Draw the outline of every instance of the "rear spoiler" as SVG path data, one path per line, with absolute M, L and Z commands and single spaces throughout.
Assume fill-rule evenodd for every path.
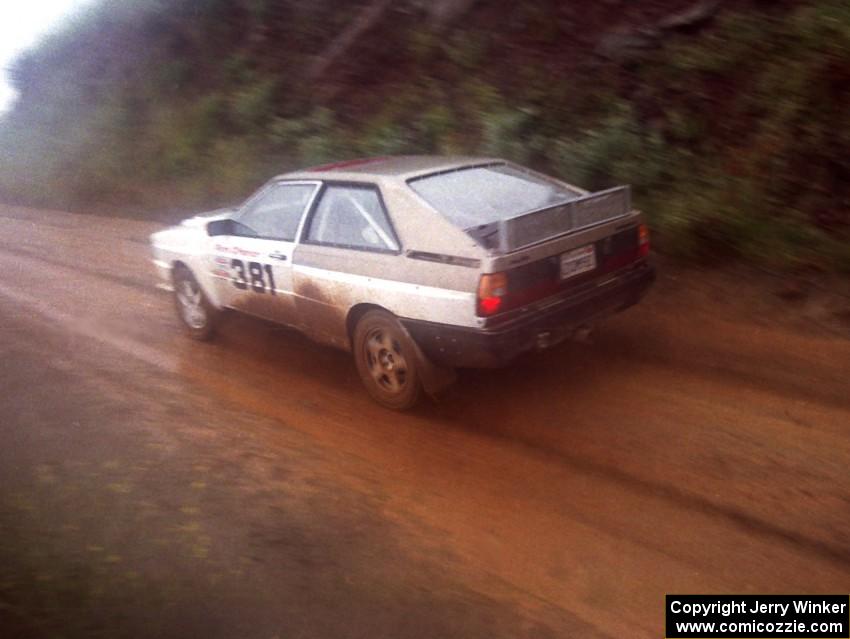
M 468 233 L 486 248 L 505 254 L 547 240 L 594 226 L 627 215 L 631 210 L 631 191 L 629 186 L 620 186 L 579 197 L 566 203 L 529 212 L 514 218 L 499 221 L 466 229 Z

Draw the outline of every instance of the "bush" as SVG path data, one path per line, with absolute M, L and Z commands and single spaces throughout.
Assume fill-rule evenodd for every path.
M 548 153 L 548 159 L 559 175 L 584 187 L 597 190 L 625 183 L 633 186 L 639 195 L 663 186 L 668 174 L 668 165 L 672 164 L 677 154 L 671 147 L 665 145 L 659 134 L 647 130 L 638 123 L 630 106 L 621 103 L 616 104 L 611 114 L 604 118 L 596 128 L 585 130 L 577 136 L 559 139 L 552 144 Z

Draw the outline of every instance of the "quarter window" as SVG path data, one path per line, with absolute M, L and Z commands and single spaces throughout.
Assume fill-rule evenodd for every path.
M 307 238 L 309 242 L 352 248 L 381 251 L 397 251 L 399 246 L 376 188 L 371 186 L 329 185 L 325 190 L 310 223 Z
M 275 184 L 249 203 L 238 218 L 238 234 L 245 236 L 288 241 L 294 241 L 298 226 L 303 213 L 313 193 L 317 187 L 312 184 Z

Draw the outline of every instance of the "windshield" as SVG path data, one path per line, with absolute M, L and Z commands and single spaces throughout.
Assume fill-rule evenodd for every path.
M 516 217 L 528 212 L 565 203 L 581 195 L 558 183 L 528 173 L 508 165 L 500 164 L 467 168 L 416 178 L 408 182 L 411 188 L 453 223 L 461 228 L 466 229 Z

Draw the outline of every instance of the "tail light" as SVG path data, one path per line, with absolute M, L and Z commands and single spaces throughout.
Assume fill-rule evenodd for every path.
M 508 285 L 507 274 L 503 272 L 497 273 L 483 274 L 480 279 L 478 288 L 477 309 L 477 314 L 482 317 L 488 317 L 497 313 L 501 308 L 505 297 L 507 293 Z
M 648 226 L 645 224 L 640 224 L 638 231 L 638 257 L 644 257 L 649 254 L 650 246 L 650 236 Z

